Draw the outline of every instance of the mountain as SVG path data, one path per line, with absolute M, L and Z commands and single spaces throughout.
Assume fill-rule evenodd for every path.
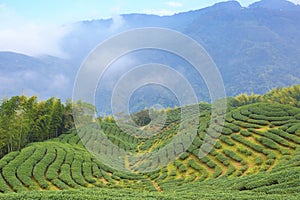
M 65 99 L 71 96 L 71 82 L 74 78 L 69 75 L 73 69 L 72 69 L 67 61 L 63 59 L 51 56 L 34 57 L 12 52 L 0 52 L 0 91 L 2 97 L 5 96 L 9 97 L 10 96 L 22 94 L 31 95 L 38 95 L 44 99 L 52 95 Z
M 146 27 L 160 27 L 172 29 L 183 33 L 200 43 L 214 60 L 223 78 L 227 95 L 232 96 L 242 93 L 263 93 L 275 87 L 282 87 L 300 83 L 300 10 L 299 6 L 284 0 L 262 0 L 244 8 L 236 1 L 229 1 L 218 3 L 209 7 L 168 16 L 161 16 L 141 14 L 128 14 L 115 16 L 111 19 L 84 21 L 73 24 L 73 30 L 62 40 L 62 49 L 71 57 L 63 62 L 64 67 L 58 69 L 59 76 L 66 81 L 63 85 L 69 85 L 62 91 L 45 91 L 38 88 L 32 88 L 31 83 L 24 82 L 28 90 L 32 90 L 38 93 L 43 92 L 46 96 L 57 95 L 65 97 L 71 93 L 74 79 L 80 65 L 92 49 L 111 36 L 130 29 Z M 105 83 L 101 84 L 98 94 L 102 109 L 109 107 L 111 91 L 122 74 L 129 70 L 134 66 L 151 62 L 164 64 L 175 68 L 187 78 L 195 90 L 197 95 L 201 101 L 210 101 L 203 79 L 195 74 L 195 70 L 185 62 L 165 52 L 152 51 L 134 52 L 117 63 L 112 71 L 104 76 Z M 4 94 L 1 89 L 1 95 L 11 95 L 23 90 L 18 83 L 16 87 L 7 86 Z M 41 85 L 43 78 L 33 80 L 33 85 Z M 53 73 L 51 67 L 45 68 L 45 75 Z M 31 64 L 24 59 L 24 68 L 30 68 Z M 13 57 L 6 66 L 15 66 Z M 17 68 L 11 67 L 10 73 L 17 73 Z M 145 90 L 145 96 L 152 93 Z M 0 74 L 6 73 L 1 67 Z M 3 74 L 2 80 L 6 79 Z M 13 80 L 10 85 L 14 84 Z M 168 102 L 164 106 L 168 106 Z
M 285 0 L 262 0 L 258 2 L 256 2 L 254 3 L 249 6 L 251 8 L 261 8 L 275 10 L 288 11 L 286 10 L 293 11 L 297 11 L 299 9 L 299 5 L 297 6 L 293 3 L 289 1 Z

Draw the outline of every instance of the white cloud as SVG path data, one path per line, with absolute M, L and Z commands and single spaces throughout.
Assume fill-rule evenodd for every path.
M 70 31 L 70 27 L 59 27 L 42 25 L 28 24 L 22 26 L 14 28 L 15 29 L 9 28 L 0 30 L 0 51 L 10 51 L 22 53 L 29 55 L 35 56 L 40 55 L 50 55 L 62 57 L 68 56 L 61 50 L 60 43 L 62 38 Z
M 165 2 L 165 4 L 171 7 L 181 7 L 184 5 L 182 3 L 178 2 Z
M 114 14 L 112 17 L 113 22 L 109 29 L 113 32 L 119 30 L 125 23 L 125 21 L 122 16 L 118 14 Z
M 149 14 L 157 15 L 162 16 L 167 16 L 172 15 L 176 13 L 177 13 L 177 12 L 164 9 L 157 10 L 155 9 L 146 9 L 142 11 L 142 13 Z
M 300 0 L 289 0 L 292 2 L 296 4 L 299 4 L 300 6 Z
M 12 10 L 8 8 L 5 4 L 0 4 L 0 17 L 1 21 L 0 28 L 0 51 L 11 51 L 25 54 L 33 56 L 42 55 L 50 55 L 62 57 L 66 57 L 66 54 L 61 50 L 60 43 L 62 39 L 71 29 L 71 27 L 65 27 L 47 24 L 47 25 L 28 22 L 19 16 Z

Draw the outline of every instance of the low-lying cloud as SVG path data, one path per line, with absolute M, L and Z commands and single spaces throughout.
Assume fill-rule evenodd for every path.
M 64 36 L 70 31 L 70 27 L 54 27 L 43 25 L 28 24 L 13 29 L 9 28 L 0 30 L 0 42 L 1 40 L 0 47 L 1 51 L 10 51 L 17 52 L 33 56 L 44 55 L 49 55 L 61 57 L 67 57 L 66 53 L 62 51 L 60 44 Z
M 167 16 L 175 14 L 177 12 L 165 9 L 146 9 L 141 13 L 147 14 L 151 14 L 161 16 Z
M 61 57 L 66 57 L 67 55 L 61 50 L 60 44 L 65 35 L 69 33 L 71 29 L 71 26 L 61 26 L 45 24 L 38 23 L 25 21 L 22 17 L 18 16 L 13 10 L 9 8 L 4 4 L 0 4 L 0 42 L 0 51 L 11 51 L 25 54 L 33 56 L 44 55 L 49 55 Z
M 166 5 L 173 7 L 181 7 L 184 5 L 182 3 L 178 2 L 165 2 Z

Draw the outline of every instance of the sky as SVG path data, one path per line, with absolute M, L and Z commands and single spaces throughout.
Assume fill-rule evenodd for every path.
M 120 14 L 137 13 L 141 13 L 163 15 L 171 15 L 175 13 L 198 9 L 210 6 L 222 0 L 144 0 L 42 0 L 0 0 L 0 51 L 13 51 L 23 53 L 30 55 L 47 54 L 63 57 L 64 56 L 60 49 L 58 44 L 60 39 L 70 31 L 70 26 L 64 26 L 78 21 L 87 20 L 109 18 Z M 240 4 L 245 7 L 258 0 L 239 0 Z M 290 0 L 295 3 L 300 5 L 300 0 Z

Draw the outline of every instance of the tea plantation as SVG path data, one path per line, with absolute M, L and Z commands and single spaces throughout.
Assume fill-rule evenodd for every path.
M 180 127 L 180 107 L 168 111 L 167 119 L 160 132 L 147 138 L 127 134 L 114 123 L 105 122 L 95 123 L 44 142 L 31 143 L 21 150 L 9 153 L 0 160 L 0 199 L 144 199 L 300 199 L 300 109 L 295 106 L 265 101 L 230 108 L 226 114 L 226 123 L 220 130 L 215 123 L 213 129 L 220 134 L 212 150 L 205 157 L 199 158 L 199 149 L 202 145 L 210 125 L 211 109 L 209 104 L 199 104 L 200 112 L 200 121 L 196 137 L 192 139 L 191 145 L 187 148 L 175 148 L 162 157 L 158 157 L 158 165 L 164 159 L 174 156 L 178 159 L 171 160 L 167 166 L 151 172 L 138 172 L 137 165 L 152 167 L 155 163 L 140 160 L 128 160 L 126 166 L 128 171 L 117 170 L 96 159 L 96 155 L 92 155 L 85 147 L 89 148 L 103 156 L 121 155 L 123 149 L 133 154 L 138 153 L 155 152 L 167 145 L 177 133 Z M 106 146 L 98 132 L 99 125 L 114 148 Z M 183 129 L 189 130 L 189 124 L 184 124 Z M 135 128 L 128 126 L 128 131 Z

